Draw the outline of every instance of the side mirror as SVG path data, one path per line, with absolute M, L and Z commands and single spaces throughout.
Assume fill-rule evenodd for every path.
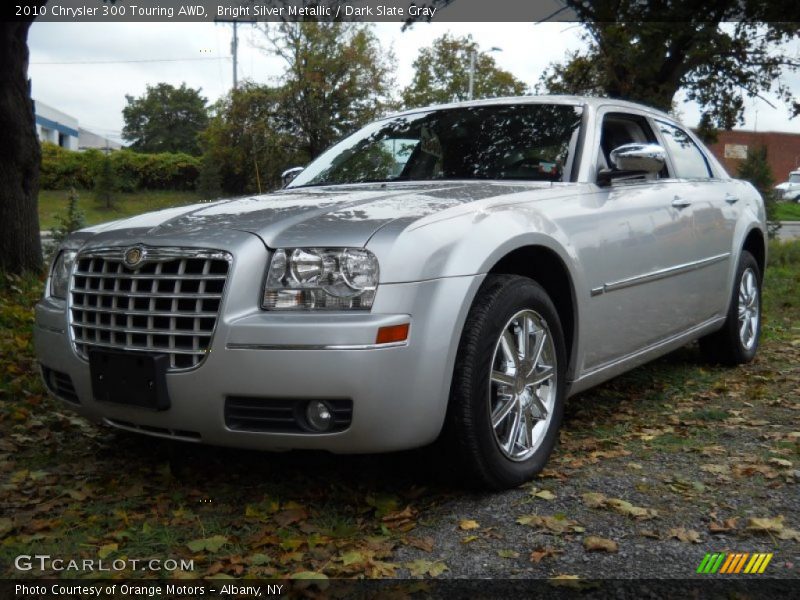
M 610 153 L 610 159 L 616 169 L 622 171 L 636 171 L 648 173 L 656 173 L 662 170 L 666 161 L 666 152 L 662 146 L 655 144 L 628 143 L 616 148 Z
M 295 179 L 299 173 L 303 171 L 304 167 L 296 166 L 298 167 L 293 167 L 286 170 L 281 174 L 281 179 L 284 188 Z
M 613 179 L 626 179 L 637 178 L 644 174 L 657 173 L 663 169 L 666 162 L 666 153 L 663 147 L 657 144 L 647 143 L 629 143 L 618 147 L 610 152 L 611 169 L 603 169 L 598 174 L 597 181 L 599 185 L 609 185 Z

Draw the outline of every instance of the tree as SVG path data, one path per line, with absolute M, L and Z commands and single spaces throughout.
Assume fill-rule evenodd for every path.
M 564 63 L 552 65 L 540 80 L 540 87 L 551 93 L 567 93 L 608 96 L 641 102 L 667 111 L 671 109 L 677 91 L 683 89 L 688 99 L 696 101 L 702 109 L 701 130 L 706 136 L 715 128 L 729 129 L 743 122 L 745 97 L 764 98 L 769 92 L 791 105 L 795 115 L 800 114 L 800 105 L 787 84 L 781 81 L 782 73 L 800 68 L 800 61 L 790 56 L 781 44 L 798 37 L 797 23 L 787 23 L 779 5 L 771 6 L 767 0 L 713 0 L 699 4 L 694 0 L 663 0 L 659 2 L 639 2 L 635 0 L 598 0 L 590 3 L 579 0 L 563 0 L 584 22 L 586 49 L 570 53 Z
M 95 199 L 99 205 L 108 210 L 113 208 L 114 195 L 119 190 L 119 178 L 109 155 L 105 153 L 100 160 L 94 178 L 94 191 Z
M 469 73 L 472 53 L 475 53 L 474 91 L 473 98 L 483 98 L 521 95 L 527 92 L 526 84 L 515 78 L 512 74 L 497 67 L 494 59 L 489 53 L 479 51 L 479 46 L 470 36 L 458 37 L 445 34 L 433 41 L 431 46 L 421 49 L 414 63 L 415 74 L 412 83 L 402 91 L 403 104 L 408 108 L 464 100 L 468 99 Z
M 764 199 L 766 208 L 768 224 L 768 234 L 773 239 L 780 228 L 780 223 L 777 219 L 777 207 L 778 197 L 774 188 L 775 180 L 768 161 L 768 152 L 766 146 L 749 148 L 746 159 L 738 166 L 737 177 L 748 181 L 757 189 Z
M 350 22 L 321 22 L 305 21 L 300 23 L 273 23 L 261 25 L 266 41 L 262 49 L 284 60 L 285 69 L 280 79 L 280 128 L 295 136 L 299 150 L 310 159 L 315 158 L 336 141 L 375 119 L 392 106 L 391 93 L 393 82 L 393 54 L 382 48 L 370 25 Z
M 66 215 L 57 214 L 55 218 L 57 225 L 50 229 L 52 242 L 55 247 L 65 240 L 67 236 L 73 232 L 85 227 L 85 214 L 79 209 L 79 196 L 75 188 L 70 188 L 68 195 L 68 201 Z
M 260 85 L 246 81 L 217 103 L 214 108 L 215 113 L 202 137 L 204 167 L 216 172 L 209 172 L 204 176 L 216 181 L 210 181 L 208 187 L 220 187 L 228 193 L 237 194 L 270 190 L 280 186 L 280 173 L 288 167 L 305 164 L 311 157 L 302 140 L 294 136 L 291 124 L 285 122 L 284 91 L 280 88 Z
M 200 155 L 198 135 L 206 126 L 208 122 L 207 99 L 200 95 L 200 89 L 188 88 L 184 82 L 177 88 L 167 83 L 160 83 L 155 86 L 148 86 L 144 95 L 137 98 L 126 94 L 127 106 L 122 110 L 125 123 L 122 134 L 123 138 L 131 143 L 131 148 L 137 151 L 153 153 L 164 152 L 181 152 L 193 155 Z
M 42 253 L 37 206 L 38 202 L 40 151 L 39 143 L 36 135 L 33 103 L 30 96 L 30 83 L 27 77 L 28 59 L 27 36 L 31 21 L 0 22 L 0 127 L 3 142 L 0 146 L 0 271 L 19 273 L 29 270 L 34 271 L 41 269 Z M 34 2 L 35 6 L 43 6 L 46 2 Z

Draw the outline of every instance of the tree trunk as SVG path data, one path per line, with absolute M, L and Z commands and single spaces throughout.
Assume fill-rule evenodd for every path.
M 31 22 L 0 22 L 0 128 L 2 142 L 0 146 L 0 271 L 20 274 L 25 271 L 40 272 L 42 265 L 42 254 L 37 206 L 39 185 L 40 148 L 36 133 L 33 103 L 30 96 L 30 83 L 27 77 L 28 57 L 27 36 Z

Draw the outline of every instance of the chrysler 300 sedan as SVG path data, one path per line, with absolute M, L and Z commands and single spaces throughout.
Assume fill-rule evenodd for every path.
M 180 440 L 267 450 L 321 449 L 338 453 L 371 453 L 419 447 L 440 440 L 467 480 L 495 489 L 517 485 L 541 470 L 556 441 L 566 398 L 696 339 L 711 360 L 734 365 L 752 360 L 759 344 L 762 277 L 766 256 L 763 200 L 750 184 L 732 179 L 692 132 L 662 112 L 620 101 L 567 97 L 530 97 L 471 102 L 411 110 L 374 122 L 328 149 L 278 192 L 159 211 L 75 232 L 60 247 L 36 313 L 35 344 L 48 390 L 81 415 L 114 428 Z

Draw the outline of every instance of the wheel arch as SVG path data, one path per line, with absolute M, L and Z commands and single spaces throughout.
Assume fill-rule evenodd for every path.
M 553 249 L 540 245 L 526 245 L 512 250 L 495 262 L 488 272 L 492 274 L 507 274 L 523 276 L 534 280 L 543 287 L 553 302 L 562 325 L 566 346 L 566 354 L 568 358 L 567 380 L 573 379 L 573 369 L 576 363 L 575 356 L 577 348 L 578 324 L 578 308 L 574 282 L 569 270 L 561 257 Z
M 754 256 L 758 265 L 761 277 L 763 279 L 766 266 L 767 253 L 766 248 L 766 243 L 763 232 L 758 228 L 752 228 L 745 237 L 744 242 L 742 246 L 742 250 L 747 251 Z

